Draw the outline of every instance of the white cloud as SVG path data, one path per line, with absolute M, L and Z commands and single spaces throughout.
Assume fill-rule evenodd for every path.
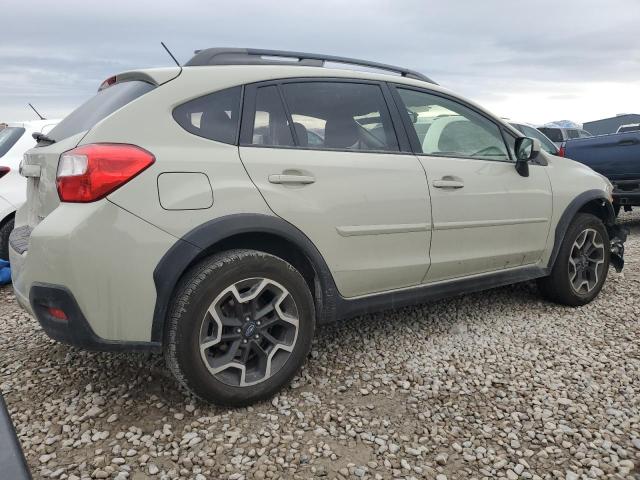
M 466 96 L 502 115 L 538 122 L 561 118 L 585 121 L 625 111 L 639 111 L 640 44 L 637 40 L 637 20 L 640 16 L 640 3 L 636 0 L 610 0 L 605 7 L 597 0 L 545 0 L 524 4 L 507 0 L 459 1 L 392 0 L 312 1 L 307 0 L 211 2 L 203 0 L 185 0 L 170 5 L 156 0 L 95 2 L 72 0 L 53 4 L 41 0 L 26 2 L 11 0 L 3 6 L 3 38 L 0 53 L 0 119 L 19 119 L 31 115 L 26 102 L 37 101 L 51 116 L 65 114 L 93 93 L 104 78 L 123 70 L 170 64 L 170 60 L 158 43 L 163 39 L 183 63 L 195 49 L 213 46 L 243 46 L 310 51 L 365 58 L 420 70 L 443 85 Z

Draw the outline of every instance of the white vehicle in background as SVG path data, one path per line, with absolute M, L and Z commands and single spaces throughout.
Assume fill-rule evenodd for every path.
M 623 125 L 618 128 L 616 133 L 624 133 L 631 132 L 640 131 L 640 123 L 636 123 L 634 124 L 629 124 Z
M 0 259 L 8 259 L 8 241 L 10 232 L 13 228 L 15 211 L 26 201 L 26 178 L 19 174 L 19 166 L 25 152 L 36 145 L 36 141 L 31 135 L 35 133 L 41 133 L 46 134 L 58 124 L 59 120 L 36 120 L 38 121 L 11 122 L 4 124 L 4 128 L 0 129 Z

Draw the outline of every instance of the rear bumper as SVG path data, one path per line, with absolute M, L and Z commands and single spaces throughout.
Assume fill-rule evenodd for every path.
M 85 348 L 103 350 L 127 350 L 156 349 L 160 344 L 151 341 L 153 315 L 156 299 L 153 271 L 164 254 L 177 239 L 106 200 L 90 204 L 61 204 L 31 231 L 23 225 L 23 211 L 18 212 L 17 225 L 10 239 L 9 253 L 14 291 L 19 304 L 37 318 L 47 333 L 56 340 Z M 61 324 L 38 306 L 59 308 L 52 303 L 59 303 L 69 310 L 67 323 Z
M 613 194 L 615 204 L 635 206 L 640 205 L 640 179 L 638 180 L 621 180 L 613 181 L 614 189 Z
M 48 336 L 57 341 L 89 350 L 107 351 L 160 350 L 160 343 L 144 342 L 116 341 L 103 339 L 96 335 L 87 321 L 71 292 L 63 286 L 40 284 L 35 283 L 31 288 L 29 295 L 29 304 L 34 315 Z M 54 308 L 62 311 L 68 319 L 64 320 L 55 317 L 49 313 L 49 308 Z

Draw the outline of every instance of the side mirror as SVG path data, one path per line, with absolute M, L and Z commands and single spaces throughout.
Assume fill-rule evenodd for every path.
M 520 175 L 525 177 L 529 176 L 529 161 L 534 159 L 539 155 L 541 147 L 539 140 L 526 137 L 521 137 L 516 139 L 515 145 L 516 165 L 516 170 Z

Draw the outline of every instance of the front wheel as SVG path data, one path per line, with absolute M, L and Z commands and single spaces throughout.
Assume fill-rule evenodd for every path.
M 543 296 L 550 300 L 564 305 L 579 306 L 591 302 L 598 294 L 602 288 L 607 276 L 610 262 L 609 239 L 607 231 L 602 221 L 593 215 L 582 213 L 575 217 L 568 229 L 560 249 L 550 276 L 538 280 L 538 285 Z
M 171 307 L 165 339 L 165 354 L 168 365 L 178 380 L 197 396 L 217 404 L 236 407 L 250 404 L 270 397 L 291 380 L 305 360 L 310 349 L 315 327 L 315 311 L 312 296 L 305 280 L 295 268 L 280 258 L 261 252 L 250 250 L 233 250 L 214 255 L 192 268 L 181 281 Z

